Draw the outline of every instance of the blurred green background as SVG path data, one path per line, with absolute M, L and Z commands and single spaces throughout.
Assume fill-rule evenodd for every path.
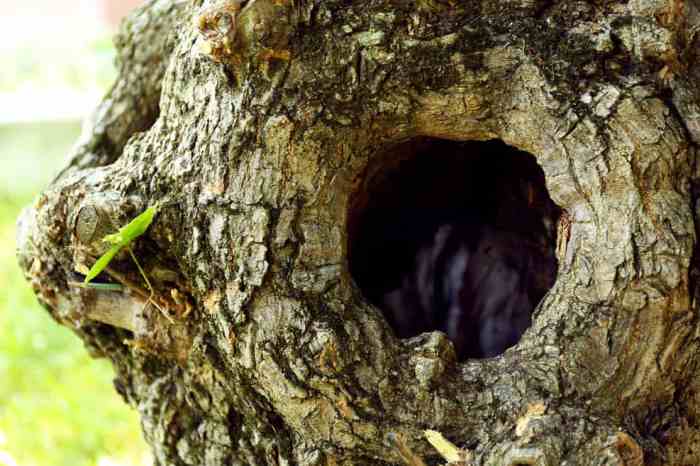
M 91 465 L 107 466 L 151 464 L 148 451 L 142 437 L 136 413 L 119 398 L 112 386 L 112 369 L 106 361 L 90 359 L 78 338 L 65 328 L 58 326 L 38 304 L 17 266 L 15 254 L 15 222 L 22 207 L 31 202 L 63 164 L 80 131 L 80 121 L 95 104 L 114 78 L 114 51 L 111 45 L 114 18 L 100 16 L 97 0 L 69 2 L 35 0 L 30 6 L 11 1 L 0 4 L 0 122 L 0 466 Z M 91 8 L 79 9 L 83 3 Z

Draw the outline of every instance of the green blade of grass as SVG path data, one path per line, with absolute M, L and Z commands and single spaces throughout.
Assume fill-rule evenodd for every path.
M 87 288 L 94 289 L 100 291 L 113 291 L 117 292 L 125 290 L 124 289 L 123 285 L 116 283 L 93 283 L 73 282 L 69 282 L 69 285 L 82 288 Z

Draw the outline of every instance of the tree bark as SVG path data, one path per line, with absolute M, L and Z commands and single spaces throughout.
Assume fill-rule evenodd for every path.
M 697 228 L 700 224 L 698 148 L 700 134 L 700 5 L 695 1 L 662 0 L 598 1 L 423 1 L 256 0 L 248 3 L 152 0 L 125 20 L 117 37 L 119 77 L 93 117 L 66 168 L 19 220 L 19 260 L 40 301 L 59 323 L 72 328 L 94 354 L 113 361 L 116 389 L 141 415 L 143 430 L 159 465 L 403 465 L 406 449 L 432 465 L 444 462 L 424 438 L 423 429 L 437 430 L 471 456 L 463 462 L 478 465 L 691 465 L 700 463 L 700 408 Z M 352 203 L 373 164 L 383 163 L 397 144 L 424 137 L 463 141 L 499 140 L 536 156 L 552 198 L 563 211 L 556 283 L 535 310 L 532 325 L 517 345 L 496 358 L 458 362 L 449 340 L 438 331 L 401 340 L 354 283 L 347 262 Z M 136 268 L 125 253 L 112 263 L 110 274 L 130 289 L 122 294 L 73 286 L 104 248 L 100 238 L 158 201 L 163 203 L 153 225 L 133 248 L 153 283 L 162 312 L 150 304 Z

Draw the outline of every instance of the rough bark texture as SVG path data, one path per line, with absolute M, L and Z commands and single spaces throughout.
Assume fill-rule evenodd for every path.
M 430 465 L 442 460 L 423 438 L 423 428 L 435 429 L 468 451 L 477 465 L 691 465 L 700 463 L 699 266 L 695 245 L 700 216 L 700 168 L 696 163 L 700 132 L 700 7 L 696 1 L 644 0 L 583 2 L 531 0 L 445 2 L 370 0 L 257 0 L 248 4 L 153 0 L 126 20 L 117 39 L 120 77 L 96 113 L 68 166 L 19 221 L 19 259 L 39 298 L 57 321 L 73 329 L 91 351 L 114 362 L 116 390 L 141 413 L 143 430 L 159 465 L 327 465 L 402 464 L 399 452 L 386 438 L 393 432 Z M 551 197 L 564 210 L 557 282 L 536 309 L 532 326 L 517 345 L 498 358 L 457 362 L 450 342 L 439 332 L 398 340 L 379 310 L 367 302 L 347 271 L 348 221 L 370 165 L 382 161 L 399 142 L 427 136 L 460 141 L 498 139 L 534 155 L 543 170 Z M 100 252 L 100 238 L 156 201 L 166 201 L 149 232 L 133 245 L 173 323 L 152 306 L 144 307 L 143 289 L 124 294 L 72 287 Z M 140 282 L 135 266 L 125 257 L 114 260 L 112 274 L 125 282 Z M 209 30 L 215 8 L 229 10 L 236 33 Z

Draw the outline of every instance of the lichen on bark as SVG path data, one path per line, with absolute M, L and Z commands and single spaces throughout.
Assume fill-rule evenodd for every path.
M 20 262 L 39 299 L 58 322 L 73 329 L 95 355 L 110 358 L 116 370 L 115 388 L 141 415 L 144 433 L 160 465 L 231 464 L 271 465 L 400 464 L 400 452 L 387 440 L 390 433 L 405 439 L 407 447 L 433 465 L 442 461 L 422 436 L 426 427 L 438 431 L 470 453 L 474 464 L 678 465 L 699 463 L 697 258 L 698 192 L 697 144 L 700 140 L 699 7 L 692 2 L 637 0 L 626 2 L 519 1 L 416 2 L 255 0 L 261 9 L 235 23 L 249 32 L 235 60 L 208 55 L 197 17 L 216 5 L 211 1 L 149 1 L 125 22 L 118 37 L 119 78 L 94 115 L 67 167 L 21 218 L 18 237 Z M 370 164 L 407 140 L 430 137 L 461 141 L 499 140 L 536 156 L 551 196 L 570 221 L 555 284 L 536 309 L 533 324 L 518 344 L 496 359 L 457 361 L 451 343 L 438 331 L 403 340 L 396 338 L 380 311 L 365 299 L 348 271 L 348 226 L 353 198 Z M 94 252 L 93 235 L 123 223 L 158 200 L 178 199 L 164 208 L 135 248 L 160 292 L 189 301 L 194 309 L 171 324 L 136 294 L 114 297 L 69 286 Z M 116 258 L 114 272 L 138 282 L 138 273 L 129 260 Z M 283 14 L 288 26 L 274 29 L 259 11 Z

